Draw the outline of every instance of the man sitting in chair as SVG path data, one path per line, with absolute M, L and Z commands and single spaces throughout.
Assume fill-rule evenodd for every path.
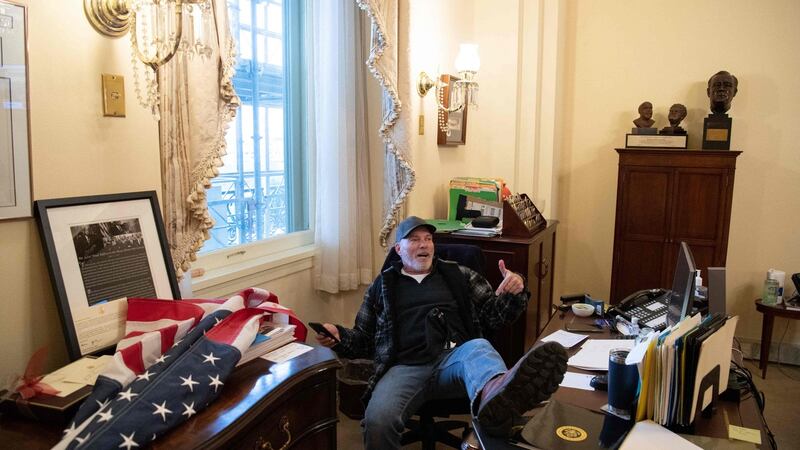
M 530 295 L 521 276 L 506 269 L 503 260 L 498 263 L 504 279 L 494 292 L 486 279 L 469 268 L 434 257 L 433 226 L 412 215 L 401 222 L 396 230 L 397 240 L 394 248 L 401 260 L 381 273 L 368 288 L 352 329 L 327 323 L 323 325 L 341 342 L 319 335 L 315 338 L 323 345 L 330 347 L 344 358 L 374 358 L 375 374 L 370 380 L 363 401 L 368 402 L 363 423 L 365 449 L 392 449 L 400 447 L 400 438 L 407 420 L 427 399 L 469 397 L 473 414 L 487 432 L 500 436 L 509 436 L 515 418 L 550 396 L 558 387 L 566 370 L 567 353 L 561 345 L 551 342 L 532 348 L 509 371 L 498 353 L 483 336 L 514 320 L 524 309 Z

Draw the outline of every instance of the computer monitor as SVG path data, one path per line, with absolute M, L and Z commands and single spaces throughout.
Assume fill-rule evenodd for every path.
M 685 242 L 681 242 L 674 275 L 673 280 L 671 295 L 668 306 L 667 317 L 667 326 L 672 326 L 682 320 L 686 315 L 692 302 L 694 291 L 694 281 L 696 270 L 694 260 L 690 250 L 688 246 Z

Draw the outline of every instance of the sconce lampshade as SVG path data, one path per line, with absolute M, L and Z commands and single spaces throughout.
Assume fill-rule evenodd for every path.
M 478 44 L 461 44 L 460 49 L 455 61 L 455 68 L 457 72 L 468 72 L 477 73 L 480 68 L 480 59 L 478 53 Z

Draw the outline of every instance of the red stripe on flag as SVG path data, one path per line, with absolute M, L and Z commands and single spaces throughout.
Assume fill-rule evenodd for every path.
M 199 306 L 192 303 L 175 300 L 165 300 L 134 298 L 130 298 L 128 301 L 127 321 L 144 322 L 148 322 L 166 319 L 181 321 L 194 318 L 196 325 L 203 316 L 204 310 Z
M 264 312 L 256 308 L 247 308 L 235 312 L 229 316 L 206 333 L 207 338 L 215 342 L 231 345 L 241 332 L 245 324 L 254 316 L 263 315 Z
M 139 374 L 143 373 L 145 369 L 142 357 L 142 346 L 141 342 L 137 342 L 123 349 L 118 351 L 120 354 L 126 366 L 135 373 Z
M 160 329 L 159 331 L 161 335 L 161 354 L 164 354 L 173 346 L 176 334 L 177 334 L 178 328 L 177 324 L 164 328 Z

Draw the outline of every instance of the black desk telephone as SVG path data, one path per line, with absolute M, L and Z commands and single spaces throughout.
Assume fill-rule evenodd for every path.
M 625 298 L 610 311 L 612 316 L 618 314 L 630 322 L 634 316 L 638 318 L 639 327 L 647 327 L 659 331 L 666 329 L 666 320 L 671 291 L 664 289 L 646 289 L 634 293 Z

